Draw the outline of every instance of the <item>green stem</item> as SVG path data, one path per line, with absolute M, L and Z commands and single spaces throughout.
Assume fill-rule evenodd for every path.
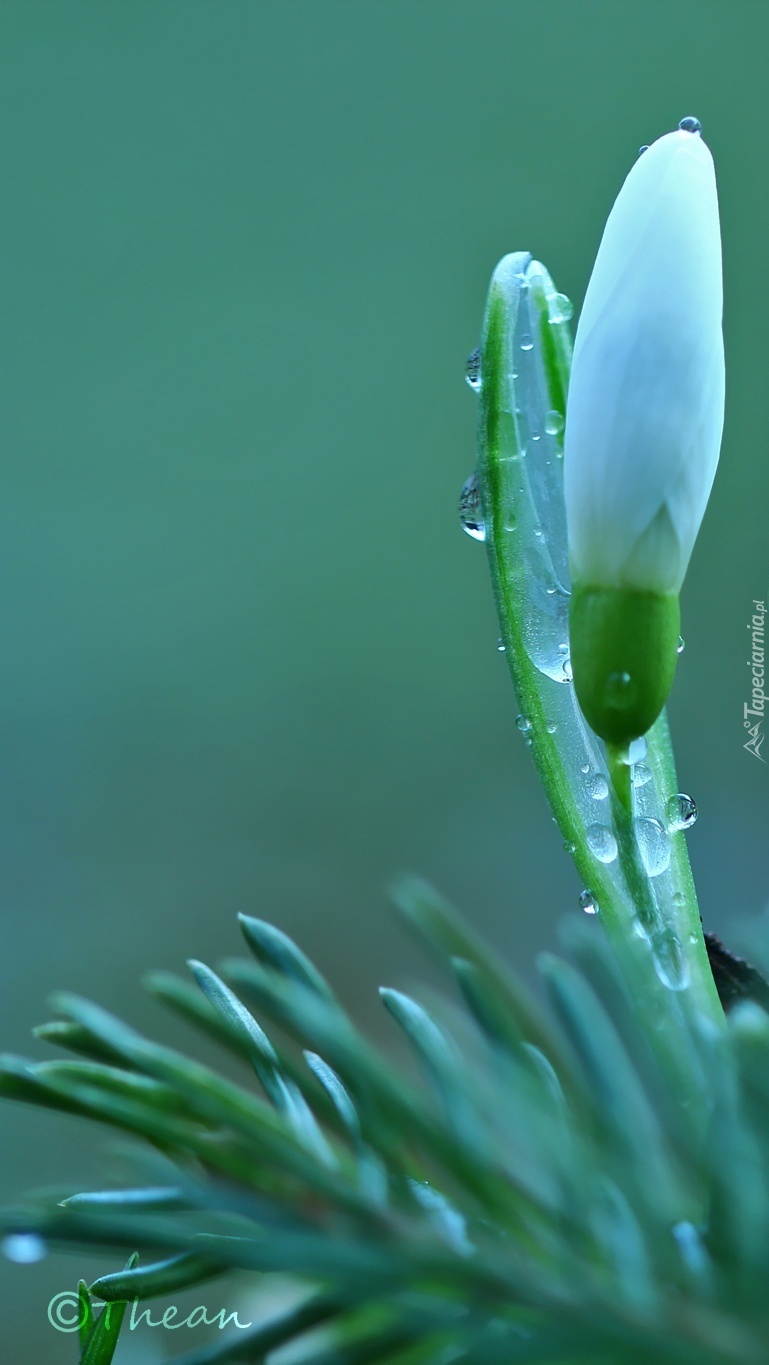
M 626 816 L 632 816 L 632 770 L 629 761 L 627 746 L 618 746 L 607 744 L 607 760 L 614 793 L 620 804 L 622 810 Z

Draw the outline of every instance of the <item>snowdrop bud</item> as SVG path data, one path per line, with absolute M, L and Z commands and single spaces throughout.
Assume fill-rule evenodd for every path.
M 607 221 L 577 329 L 567 406 L 565 434 L 565 493 L 573 590 L 570 621 L 573 673 L 580 705 L 592 728 L 611 744 L 622 744 L 645 733 L 661 711 L 673 681 L 679 628 L 678 596 L 715 475 L 723 426 L 724 390 L 721 247 L 715 176 L 711 154 L 699 136 L 697 120 L 691 119 L 647 148 L 632 167 Z

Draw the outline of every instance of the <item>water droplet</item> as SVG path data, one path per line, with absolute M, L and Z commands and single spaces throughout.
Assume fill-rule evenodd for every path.
M 587 785 L 588 791 L 592 798 L 596 800 L 603 800 L 608 796 L 609 788 L 606 778 L 600 773 L 592 773 L 588 779 Z
M 570 320 L 573 315 L 573 305 L 570 299 L 564 294 L 560 293 L 556 293 L 551 301 L 550 322 L 554 324 Z
M 586 831 L 587 844 L 598 860 L 605 864 L 609 864 L 615 860 L 618 850 L 616 838 L 607 826 L 597 823 L 589 826 Z
M 15 1233 L 5 1236 L 0 1244 L 0 1248 L 7 1259 L 18 1264 L 34 1264 L 44 1259 L 47 1254 L 47 1243 L 36 1233 Z
M 663 934 L 657 935 L 653 943 L 653 953 L 655 970 L 662 984 L 674 991 L 681 991 L 688 986 L 690 978 L 689 962 L 676 935 L 669 930 Z
M 519 730 L 524 736 L 529 734 L 532 729 L 532 724 L 529 718 L 521 714 L 516 719 L 516 725 Z
M 569 855 L 573 855 L 576 851 L 576 846 L 574 843 L 564 839 L 563 844 L 564 849 Z
M 502 653 L 506 652 L 506 646 L 504 641 L 501 636 L 497 642 L 497 650 Z
M 546 725 L 546 729 L 548 734 L 555 734 L 557 730 L 557 724 L 554 722 L 548 722 Z
M 476 347 L 470 354 L 467 359 L 465 369 L 465 378 L 468 385 L 477 393 L 481 387 L 481 355 L 480 348 Z
M 697 819 L 697 807 L 695 801 L 688 795 L 684 793 L 678 793 L 669 799 L 667 806 L 667 812 L 670 830 L 677 831 L 688 829 L 694 825 Z
M 658 820 L 644 817 L 635 821 L 635 829 L 640 855 L 648 876 L 653 878 L 666 870 L 670 862 L 670 844 L 668 836 L 663 826 Z
M 686 132 L 697 134 L 701 133 L 702 127 L 700 120 L 694 116 L 687 116 L 680 121 L 679 125 L 679 129 Z
M 581 892 L 578 902 L 580 908 L 587 914 L 594 915 L 598 913 L 599 908 L 598 901 L 590 890 L 585 889 Z
M 580 766 L 580 770 L 584 775 L 590 772 L 590 768 L 588 763 L 584 763 Z
M 683 908 L 686 902 L 684 894 L 679 891 L 674 893 L 672 898 L 673 904 L 678 909 Z M 696 942 L 696 935 L 689 941 Z
M 680 634 L 678 638 L 677 649 L 677 654 L 683 654 L 685 647 L 685 642 L 682 636 Z
M 564 659 L 562 666 L 562 673 L 564 682 L 569 683 L 573 681 L 573 671 L 571 661 L 570 659 Z
M 552 409 L 546 414 L 545 423 L 545 430 L 548 435 L 558 435 L 563 431 L 564 425 L 564 417 L 559 411 Z
M 633 783 L 634 787 L 639 788 L 644 786 L 651 780 L 652 776 L 651 770 L 642 763 L 634 764 L 633 779 Z
M 639 157 L 645 152 L 649 150 L 649 144 L 644 144 L 639 147 L 638 152 Z
M 533 347 L 534 343 L 531 335 L 527 333 L 523 333 L 520 339 L 520 348 L 524 351 L 530 351 Z
M 486 535 L 486 529 L 481 504 L 477 478 L 475 471 L 466 481 L 461 492 L 459 502 L 459 514 L 462 527 L 467 534 L 476 540 L 485 541 Z
M 626 761 L 628 765 L 634 766 L 643 761 L 647 754 L 647 740 L 642 736 L 631 742 L 627 750 Z
M 612 672 L 607 679 L 605 689 L 605 696 L 606 704 L 615 709 L 624 709 L 633 704 L 637 692 L 637 688 L 628 672 Z

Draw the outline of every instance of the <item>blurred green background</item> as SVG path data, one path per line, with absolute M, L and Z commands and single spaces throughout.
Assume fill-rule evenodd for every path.
M 458 530 L 456 494 L 473 464 L 474 398 L 462 381 L 493 264 L 508 249 L 531 249 L 579 306 L 608 209 L 638 149 L 695 112 L 717 160 L 725 247 L 728 410 L 722 465 L 683 596 L 685 650 L 670 708 L 682 785 L 701 807 L 689 842 L 706 923 L 728 937 L 734 919 L 762 911 L 768 891 L 769 769 L 743 752 L 742 703 L 747 696 L 746 621 L 769 583 L 767 92 L 765 74 L 769 11 L 751 0 L 292 0 L 134 0 L 124 3 L 0 3 L 1 362 L 0 367 L 0 753 L 3 1047 L 43 1054 L 27 1037 L 56 985 L 88 993 L 150 1029 L 163 1023 L 137 984 L 142 970 L 237 951 L 236 910 L 268 916 L 299 939 L 383 1040 L 374 987 L 411 978 L 423 964 L 393 924 L 385 885 L 402 868 L 421 870 L 454 898 L 526 973 L 580 890 L 513 722 L 516 709 L 496 631 L 484 553 Z M 2 1113 L 3 1193 L 109 1173 L 105 1135 L 6 1105 Z M 35 1267 L 4 1266 L 4 1345 L 14 1359 L 74 1362 L 76 1342 L 47 1325 L 46 1302 L 84 1271 L 115 1267 L 56 1256 Z M 153 1361 L 195 1343 L 144 1330 L 127 1339 L 118 1360 Z

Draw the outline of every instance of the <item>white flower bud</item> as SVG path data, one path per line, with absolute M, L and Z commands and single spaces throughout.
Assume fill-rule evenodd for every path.
M 684 120 L 682 127 L 647 148 L 630 171 L 608 219 L 578 324 L 566 411 L 564 462 L 566 509 L 573 590 L 570 623 L 574 683 L 583 712 L 594 730 L 612 745 L 623 745 L 646 731 L 662 710 L 675 673 L 679 618 L 678 596 L 715 475 L 722 433 L 724 408 L 721 245 L 714 165 L 696 120 Z
M 565 427 L 565 489 L 572 577 L 581 584 L 677 593 L 680 589 L 715 475 L 723 426 L 724 384 L 721 248 L 714 162 L 699 134 L 678 130 L 661 138 L 641 154 L 627 177 L 606 224 L 576 334 Z

